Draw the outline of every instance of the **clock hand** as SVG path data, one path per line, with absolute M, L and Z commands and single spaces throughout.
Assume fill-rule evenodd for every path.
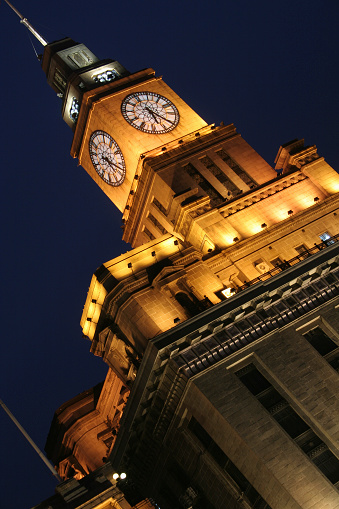
M 102 159 L 109 164 L 112 168 L 114 167 L 121 170 L 121 167 L 120 167 L 111 161 L 110 160 L 108 157 L 104 156 L 103 155 Z
M 149 108 L 147 107 L 144 108 L 153 116 L 154 120 L 158 123 L 158 121 L 155 115 L 155 112 Z
M 155 115 L 159 118 L 173 125 L 174 123 L 175 122 L 171 121 L 168 119 L 162 116 L 155 111 L 151 110 L 150 109 L 146 107 L 147 110 L 152 114 L 156 121 L 158 120 L 155 117 Z

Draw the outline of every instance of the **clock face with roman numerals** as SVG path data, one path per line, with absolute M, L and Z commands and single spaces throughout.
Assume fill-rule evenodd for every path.
M 89 150 L 91 159 L 94 167 L 99 176 L 108 184 L 112 186 L 118 186 L 122 184 L 125 179 L 126 171 L 125 161 L 122 153 L 118 145 L 112 137 L 104 131 L 98 130 L 92 133 L 89 142 Z
M 177 109 L 173 103 L 168 99 L 156 93 L 144 91 L 131 94 L 126 97 L 123 102 L 121 108 L 122 113 L 127 122 L 134 127 L 146 133 L 157 134 L 161 134 L 166 133 L 172 130 L 178 125 L 179 119 L 179 114 Z

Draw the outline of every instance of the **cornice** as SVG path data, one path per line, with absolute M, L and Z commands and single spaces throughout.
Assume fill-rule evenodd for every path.
M 332 213 L 339 208 L 339 194 L 328 197 L 320 203 L 318 203 L 296 214 L 292 217 L 271 226 L 264 231 L 250 237 L 242 240 L 231 246 L 215 256 L 206 261 L 209 267 L 213 270 L 218 268 L 224 264 L 225 258 L 230 261 L 233 259 L 237 261 L 248 254 L 248 245 L 250 244 L 252 253 L 266 246 L 272 246 L 276 242 L 280 242 L 282 238 L 292 234 L 297 231 L 302 227 L 306 227 L 314 221 L 319 219 L 319 217 L 324 217 Z
M 308 178 L 308 177 L 299 170 L 288 175 L 281 177 L 277 177 L 273 180 L 255 189 L 248 192 L 244 195 L 234 200 L 229 204 L 222 205 L 218 207 L 219 212 L 226 218 L 240 211 L 268 198 L 273 195 L 282 191 Z

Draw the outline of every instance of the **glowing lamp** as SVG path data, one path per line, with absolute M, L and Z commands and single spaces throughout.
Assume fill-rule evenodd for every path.
M 119 478 L 119 474 L 118 473 L 114 473 L 113 475 L 113 479 L 116 480 Z
M 125 479 L 127 477 L 126 473 L 121 473 L 120 475 L 120 479 Z

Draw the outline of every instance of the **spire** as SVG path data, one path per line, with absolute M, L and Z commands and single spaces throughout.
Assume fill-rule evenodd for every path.
M 49 43 L 33 28 L 33 27 L 26 18 L 23 17 L 23 16 L 9 1 L 5 0 L 5 1 L 18 16 L 20 18 L 20 22 L 25 26 L 28 28 L 28 29 L 44 47 L 45 46 Z

